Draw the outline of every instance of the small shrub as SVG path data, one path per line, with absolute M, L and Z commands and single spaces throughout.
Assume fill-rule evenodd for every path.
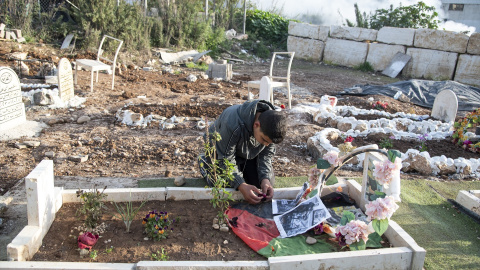
M 126 232 L 130 232 L 130 227 L 133 220 L 135 216 L 144 205 L 145 205 L 146 201 L 143 201 L 139 207 L 135 208 L 134 209 L 132 204 L 131 197 L 131 193 L 130 195 L 130 199 L 129 201 L 122 204 L 118 204 L 115 202 L 113 202 L 116 208 L 118 213 L 120 216 L 126 227 Z
M 420 135 L 419 134 L 418 139 L 420 143 L 420 146 L 418 146 L 420 152 L 428 151 L 427 142 L 426 143 L 428 134 L 423 134 L 425 135 Z
M 103 200 L 108 196 L 104 193 L 106 185 L 102 191 L 98 190 L 94 187 L 92 192 L 86 192 L 80 189 L 76 192 L 77 196 L 83 201 L 82 206 L 76 211 L 86 216 L 84 223 L 87 229 L 91 229 L 91 230 L 95 229 L 99 222 L 102 212 L 105 207 Z
M 382 139 L 380 143 L 379 144 L 380 148 L 390 149 L 394 147 L 393 146 L 392 139 L 394 139 L 393 135 L 392 137 Z
M 205 71 L 207 71 L 209 67 L 207 67 L 209 66 L 203 63 L 197 64 L 196 64 L 192 62 L 188 62 L 187 64 L 186 62 L 186 67 L 188 68 L 200 70 Z

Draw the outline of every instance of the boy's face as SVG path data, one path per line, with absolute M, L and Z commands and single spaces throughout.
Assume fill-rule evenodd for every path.
M 265 146 L 267 146 L 271 144 L 272 142 L 272 140 L 260 130 L 260 123 L 259 121 L 255 121 L 253 128 L 253 134 L 256 141 Z

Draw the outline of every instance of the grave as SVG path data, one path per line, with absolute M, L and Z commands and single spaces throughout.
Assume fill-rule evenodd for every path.
M 431 114 L 431 116 L 442 121 L 447 122 L 454 122 L 457 112 L 458 106 L 458 102 L 457 97 L 453 91 L 449 90 L 443 90 L 435 98 Z
M 480 217 L 480 190 L 470 190 L 468 191 L 464 190 L 460 190 L 456 197 L 455 201 L 463 207 L 468 210 Z
M 22 124 L 26 122 L 25 109 L 24 105 L 22 101 L 21 88 L 19 79 L 16 73 L 11 69 L 7 67 L 0 67 L 0 130 L 6 130 L 17 126 Z
M 361 263 L 363 269 L 371 269 L 381 266 L 391 269 L 422 269 L 426 253 L 398 224 L 391 220 L 385 235 L 393 247 L 380 249 L 324 253 L 320 254 L 287 256 L 271 257 L 264 261 L 231 261 L 226 262 L 222 261 L 142 261 L 135 263 L 92 263 L 70 262 L 27 262 L 35 253 L 43 241 L 44 231 L 48 230 L 55 215 L 63 203 L 80 202 L 75 190 L 66 190 L 54 187 L 53 162 L 45 159 L 26 177 L 27 193 L 28 224 L 12 242 L 7 246 L 9 261 L 1 264 L 0 269 L 118 269 L 244 269 L 311 269 L 330 268 L 341 269 L 354 268 Z M 211 190 L 204 188 L 193 188 L 167 187 L 165 188 L 123 188 L 104 190 L 108 201 L 119 202 L 151 200 L 190 200 L 211 199 Z M 341 187 L 344 193 L 359 203 L 362 199 L 361 186 L 353 180 L 348 180 L 323 189 L 321 195 L 324 196 Z M 294 199 L 301 189 L 297 188 L 276 188 L 275 199 Z M 240 192 L 229 189 L 235 199 L 243 198 Z
M 70 100 L 70 99 L 74 97 L 74 90 L 73 77 L 72 68 L 70 63 L 68 59 L 64 58 L 62 58 L 59 62 L 57 71 L 59 96 L 63 102 L 66 102 Z

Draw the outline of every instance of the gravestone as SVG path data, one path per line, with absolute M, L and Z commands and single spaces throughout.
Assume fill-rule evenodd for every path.
M 402 70 L 411 58 L 411 56 L 400 52 L 399 52 L 394 55 L 394 56 L 387 68 L 381 73 L 392 78 L 395 78 Z
M 375 167 L 375 162 L 383 162 L 388 159 L 385 155 L 375 152 L 369 152 L 365 154 L 363 170 L 363 174 L 361 198 L 360 206 L 365 212 L 365 205 L 371 201 L 375 201 L 383 192 L 387 196 L 393 196 L 396 201 L 400 201 L 400 169 L 396 172 L 397 174 L 387 187 L 377 182 L 373 174 Z
M 72 68 L 70 63 L 68 59 L 64 58 L 62 58 L 59 62 L 57 71 L 58 81 L 59 96 L 63 102 L 67 102 L 68 101 L 72 98 L 74 97 L 74 90 L 73 77 Z
M 270 98 L 272 89 L 271 82 L 271 81 L 268 76 L 263 76 L 261 79 L 260 84 L 259 95 L 259 99 L 271 102 Z
M 0 67 L 0 130 L 6 130 L 24 123 L 26 122 L 25 109 L 22 99 L 20 83 L 19 79 L 16 73 L 11 69 L 7 67 Z
M 432 117 L 439 120 L 447 122 L 451 122 L 455 121 L 456 116 L 458 107 L 458 102 L 456 94 L 450 90 L 443 90 L 435 98 L 431 114 Z

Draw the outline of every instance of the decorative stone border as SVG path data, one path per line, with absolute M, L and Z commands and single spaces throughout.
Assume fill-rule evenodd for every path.
M 334 139 L 342 134 L 353 137 L 362 136 L 367 136 L 373 133 L 393 133 L 396 139 L 411 139 L 427 133 L 426 140 L 439 139 L 443 139 L 447 136 L 452 136 L 452 123 L 443 123 L 440 121 L 430 120 L 414 121 L 410 119 L 425 119 L 429 116 L 418 116 L 411 114 L 397 113 L 393 115 L 375 110 L 356 109 L 355 107 L 347 106 L 338 106 L 334 108 L 330 106 L 320 105 L 301 105 L 295 110 L 300 111 L 305 111 L 313 115 L 314 119 L 317 123 L 324 124 L 328 123 L 335 128 L 326 128 L 308 139 L 307 144 L 308 151 L 315 159 L 332 150 L 338 151 L 340 150 L 330 144 L 330 139 Z M 448 158 L 444 155 L 440 156 L 430 157 L 429 152 L 421 152 L 414 149 L 410 149 L 406 153 L 402 153 L 402 172 L 416 171 L 425 175 L 446 175 L 461 174 L 473 177 L 480 177 L 480 159 L 470 159 L 460 158 L 456 159 Z M 342 117 L 337 114 L 345 115 L 348 113 L 359 115 L 372 114 L 390 116 L 404 116 L 408 118 L 394 118 L 391 120 L 384 118 L 369 121 L 357 120 L 353 117 Z M 351 164 L 361 167 L 364 155 L 360 155 Z
M 318 269 L 323 267 L 342 268 L 352 268 L 360 264 L 366 269 L 372 269 L 378 267 L 393 269 L 422 269 L 426 253 L 395 221 L 390 221 L 385 235 L 394 247 L 381 249 L 358 251 L 339 252 L 310 255 L 275 257 L 270 258 L 266 261 L 232 261 L 228 262 L 212 261 L 199 262 L 193 261 L 181 261 L 151 262 L 141 261 L 134 264 L 114 263 L 40 262 L 25 261 L 32 257 L 39 248 L 46 233 L 49 229 L 57 212 L 63 203 L 78 201 L 74 190 L 64 190 L 60 188 L 53 188 L 53 162 L 44 159 L 26 178 L 27 184 L 27 199 L 27 204 L 29 223 L 8 246 L 8 256 L 11 261 L 0 264 L 0 269 L 133 269 L 239 269 L 285 269 L 298 268 L 299 266 Z M 210 189 L 200 188 L 178 188 L 130 188 L 105 190 L 106 200 L 111 201 L 145 200 L 151 199 L 160 200 L 174 200 L 207 199 L 211 198 Z M 357 202 L 361 201 L 361 186 L 352 179 L 332 186 L 327 186 L 322 192 L 323 196 L 336 190 L 338 186 L 342 186 L 343 191 Z M 275 198 L 294 199 L 300 188 L 283 188 L 275 190 Z M 240 192 L 232 190 L 234 198 L 241 198 Z M 43 196 L 45 189 L 52 191 Z M 34 194 L 38 194 L 37 201 L 33 200 Z M 44 221 L 35 225 L 31 224 L 37 221 Z

